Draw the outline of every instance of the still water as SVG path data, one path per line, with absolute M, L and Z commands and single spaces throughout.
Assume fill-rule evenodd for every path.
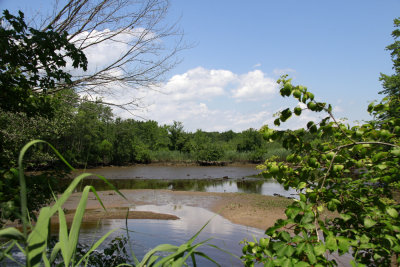
M 119 189 L 164 189 L 190 191 L 217 192 L 230 192 L 253 193 L 267 195 L 279 194 L 288 197 L 296 197 L 296 191 L 287 191 L 273 179 L 267 180 L 256 176 L 261 172 L 256 169 L 256 165 L 230 166 L 170 166 L 139 165 L 124 167 L 108 167 L 88 170 L 89 172 L 99 174 L 105 177 Z M 234 254 L 240 256 L 242 247 L 239 243 L 243 240 L 263 237 L 264 231 L 250 227 L 234 224 L 220 216 L 203 208 L 184 205 L 184 202 L 165 205 L 150 205 L 136 206 L 134 210 L 172 214 L 178 216 L 180 220 L 128 220 L 129 238 L 135 254 L 139 261 L 149 251 L 157 245 L 165 243 L 179 245 L 187 241 L 204 225 L 211 220 L 196 240 L 195 244 L 211 237 L 213 238 L 209 243 L 215 245 L 224 250 Z M 111 236 L 109 240 L 119 235 L 126 235 L 125 226 L 125 220 L 113 219 L 107 219 L 95 224 L 91 223 L 82 225 L 80 241 L 86 244 L 92 244 L 111 229 L 120 229 Z M 223 266 L 243 266 L 240 260 L 228 254 L 209 246 L 204 246 L 199 250 L 204 252 Z M 94 177 L 90 179 L 85 179 L 83 185 L 91 184 L 98 190 L 106 190 L 111 189 L 102 181 Z M 200 257 L 198 261 L 198 266 L 215 266 L 212 262 Z
M 87 170 L 93 173 L 98 174 L 107 178 L 113 185 L 119 189 L 166 189 L 183 191 L 187 191 L 243 193 L 253 193 L 265 195 L 271 195 L 278 194 L 287 197 L 295 197 L 297 193 L 293 190 L 287 191 L 278 183 L 273 179 L 256 178 L 260 171 L 256 169 L 256 165 L 230 166 L 166 166 L 144 165 L 120 167 L 109 167 Z M 110 188 L 101 180 L 95 178 L 84 180 L 83 185 L 91 184 L 98 190 L 109 190 Z M 83 170 L 78 171 L 83 173 Z
M 86 170 L 89 172 L 102 175 L 110 179 L 188 179 L 213 179 L 226 177 L 235 179 L 257 175 L 261 171 L 256 169 L 256 165 L 252 164 L 250 165 L 228 166 L 163 166 L 150 164 L 152 165 L 140 165 L 117 167 L 112 166 L 110 167 L 97 168 Z M 78 172 L 83 172 L 83 170 L 78 170 Z
M 209 238 L 213 238 L 207 243 L 215 245 L 224 250 L 236 255 L 240 256 L 242 246 L 238 243 L 244 239 L 252 240 L 253 236 L 258 238 L 262 236 L 264 231 L 249 227 L 234 224 L 220 216 L 203 208 L 186 206 L 172 205 L 154 206 L 156 205 L 137 206 L 134 210 L 143 211 L 149 211 L 172 214 L 178 216 L 180 220 L 128 220 L 129 237 L 135 254 L 138 259 L 142 259 L 145 254 L 157 245 L 165 243 L 176 245 L 182 244 L 191 238 L 204 225 L 210 220 L 209 224 L 202 231 L 193 244 L 195 244 Z M 103 235 L 108 231 L 117 228 L 122 229 L 117 232 L 113 233 L 113 237 L 126 233 L 126 231 L 122 230 L 125 226 L 125 220 L 103 220 L 97 227 L 90 225 L 81 229 L 81 234 L 80 241 L 87 244 L 91 244 Z M 243 266 L 240 260 L 220 250 L 207 246 L 203 246 L 199 250 L 205 253 L 223 266 Z M 196 260 L 199 266 L 215 266 L 215 264 L 200 257 Z

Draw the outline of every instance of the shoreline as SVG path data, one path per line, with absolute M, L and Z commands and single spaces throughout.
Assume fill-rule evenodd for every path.
M 87 205 L 84 218 L 84 222 L 88 222 L 97 221 L 103 219 L 125 219 L 127 214 L 127 209 L 134 209 L 135 206 L 151 204 L 156 205 L 165 205 L 169 204 L 202 207 L 220 215 L 235 224 L 239 224 L 264 230 L 273 225 L 277 219 L 285 218 L 285 208 L 293 201 L 282 197 L 268 196 L 255 194 L 235 193 L 215 193 L 207 192 L 175 191 L 159 189 L 136 189 L 131 190 L 121 190 L 121 192 L 127 199 L 123 198 L 114 191 L 101 191 L 97 192 L 106 208 L 105 212 L 95 197 L 93 193 L 89 194 Z M 128 219 L 156 219 L 163 220 L 180 219 L 175 216 L 169 214 L 157 213 L 150 211 L 144 212 L 134 211 L 130 211 Z M 80 199 L 80 193 L 73 193 L 63 207 L 66 212 L 66 218 L 68 222 L 72 221 L 75 209 Z M 58 218 L 53 218 L 51 222 L 57 224 Z

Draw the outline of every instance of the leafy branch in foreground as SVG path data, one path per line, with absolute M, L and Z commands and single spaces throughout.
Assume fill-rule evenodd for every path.
M 242 259 L 251 267 L 255 262 L 262 262 L 269 266 L 334 266 L 338 264 L 336 255 L 352 254 L 346 258 L 354 266 L 389 266 L 393 263 L 400 264 L 400 226 L 399 213 L 400 207 L 398 199 L 400 182 L 400 119 L 390 116 L 380 121 L 371 121 L 362 125 L 351 127 L 336 120 L 332 113 L 332 106 L 315 100 L 313 94 L 309 92 L 306 87 L 292 85 L 291 80 L 284 76 L 277 82 L 281 84 L 280 92 L 283 97 L 292 96 L 299 101 L 299 105 L 293 109 L 285 109 L 275 121 L 275 125 L 279 125 L 293 115 L 300 116 L 303 111 L 325 112 L 327 116 L 318 123 L 311 121 L 307 123 L 307 128 L 295 131 L 276 131 L 264 126 L 261 130 L 266 140 L 280 140 L 284 147 L 293 151 L 287 157 L 286 162 L 277 162 L 269 159 L 262 165 L 264 177 L 273 177 L 286 188 L 292 187 L 300 191 L 300 198 L 286 209 L 286 219 L 277 221 L 274 226 L 266 230 L 267 237 L 255 242 L 245 242 Z M 379 104 L 369 104 L 368 111 L 376 117 L 389 111 L 388 97 L 384 99 Z

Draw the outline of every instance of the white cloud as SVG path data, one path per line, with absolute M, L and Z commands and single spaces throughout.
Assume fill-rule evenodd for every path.
M 200 129 L 207 131 L 225 131 L 229 130 L 240 131 L 250 128 L 258 129 L 267 123 L 272 128 L 274 119 L 273 114 L 287 106 L 293 105 L 293 101 L 286 103 L 287 99 L 280 98 L 276 92 L 277 86 L 274 80 L 268 77 L 260 70 L 251 71 L 244 74 L 236 74 L 228 70 L 212 70 L 201 67 L 197 67 L 186 72 L 172 77 L 165 83 L 155 90 L 146 89 L 130 91 L 121 88 L 119 97 L 123 99 L 130 98 L 134 96 L 142 99 L 147 108 L 135 111 L 134 114 L 140 117 L 157 121 L 161 124 L 172 124 L 173 120 L 182 122 L 186 130 L 193 131 Z M 305 126 L 308 121 L 319 119 L 312 112 L 304 111 L 301 117 L 294 116 L 285 123 L 278 129 L 296 129 Z M 133 116 L 123 111 L 116 114 L 125 118 Z
M 265 77 L 263 72 L 259 70 L 255 70 L 239 76 L 238 79 L 238 84 L 239 84 L 237 88 L 232 90 L 233 97 L 239 101 L 254 101 L 262 99 L 269 98 L 274 95 L 277 91 L 278 86 L 275 80 L 271 78 Z
M 78 48 L 81 44 L 84 49 L 83 51 L 88 61 L 88 68 L 85 75 L 92 74 L 100 70 L 114 62 L 127 52 L 131 47 L 130 43 L 135 42 L 141 34 L 146 31 L 143 29 L 137 29 L 134 31 L 130 30 L 126 30 L 114 37 L 107 39 L 105 39 L 116 34 L 108 29 L 101 31 L 83 32 L 72 38 L 71 42 L 75 43 Z M 72 70 L 73 75 L 78 75 L 82 74 L 82 70 Z M 104 39 L 106 40 L 96 43 Z
M 169 101 L 173 100 L 176 101 L 185 101 L 197 99 L 198 100 L 210 99 L 217 96 L 224 95 L 226 87 L 235 80 L 235 74 L 226 70 L 210 70 L 200 67 L 190 70 L 183 74 L 174 76 L 162 87 L 161 91 L 170 96 Z

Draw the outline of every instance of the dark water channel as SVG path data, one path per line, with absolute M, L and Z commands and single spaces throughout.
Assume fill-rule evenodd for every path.
M 284 190 L 282 186 L 273 179 L 265 179 L 257 177 L 260 172 L 255 165 L 209 167 L 199 166 L 169 166 L 137 165 L 139 166 L 119 167 L 108 167 L 88 170 L 89 172 L 101 175 L 109 179 L 111 183 L 119 189 L 166 189 L 183 191 L 187 191 L 243 193 L 253 193 L 265 195 L 272 195 L 277 194 L 289 197 L 294 197 L 296 192 L 292 190 L 288 191 Z M 97 178 L 84 179 L 83 185 L 91 184 L 98 190 L 109 190 L 110 188 L 101 180 Z M 83 173 L 83 170 L 78 171 Z

